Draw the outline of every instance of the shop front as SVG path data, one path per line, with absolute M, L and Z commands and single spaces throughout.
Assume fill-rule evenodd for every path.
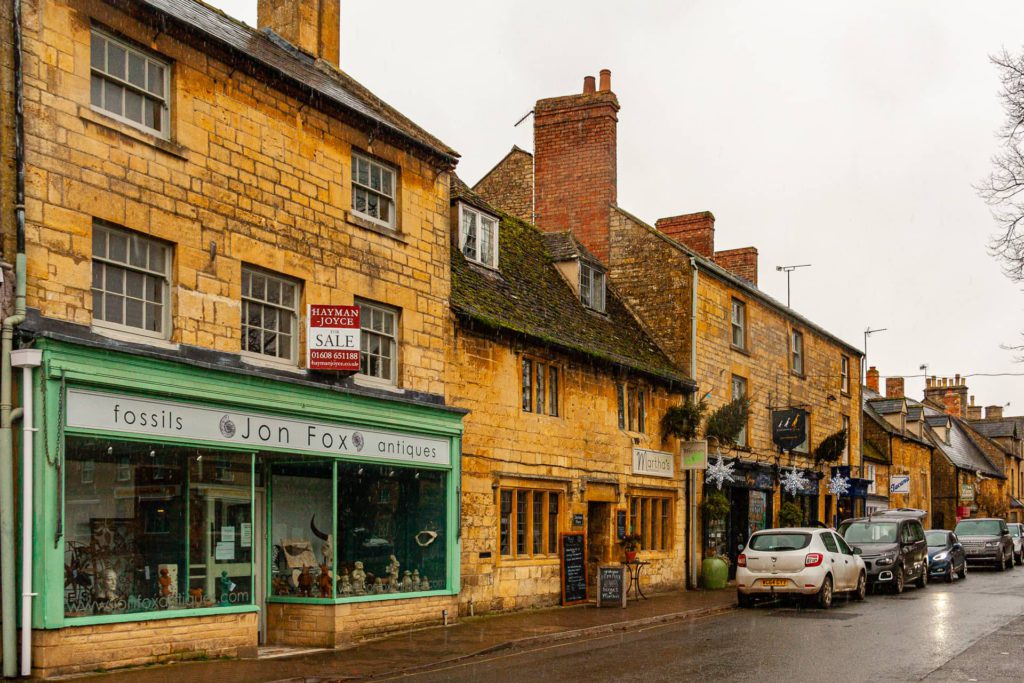
M 286 381 L 40 339 L 44 362 L 36 376 L 36 412 L 46 417 L 36 441 L 35 473 L 34 578 L 35 582 L 33 668 L 41 676 L 184 658 L 254 654 L 258 644 L 334 646 L 413 624 L 440 622 L 443 609 L 456 613 L 459 578 L 458 480 L 462 413 L 436 405 L 344 393 L 305 382 Z
M 740 460 L 734 468 L 732 480 L 724 482 L 721 491 L 730 503 L 730 512 L 724 519 L 704 524 L 704 546 L 706 550 L 713 549 L 716 555 L 728 557 L 730 565 L 730 579 L 734 576 L 736 559 L 753 532 L 773 526 L 774 512 L 774 481 L 770 467 Z M 719 489 L 705 485 L 704 497 Z

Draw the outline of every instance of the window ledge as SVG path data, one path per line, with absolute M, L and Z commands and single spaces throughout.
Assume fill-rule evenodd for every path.
M 307 370 L 299 367 L 293 363 L 285 361 L 278 361 L 265 356 L 244 351 L 240 351 L 239 355 L 242 362 L 255 367 L 280 370 L 290 372 L 299 375 L 307 375 Z
M 730 344 L 731 350 L 739 353 L 749 357 L 752 355 L 750 351 L 747 348 L 734 345 L 735 344 Z
M 87 122 L 116 133 L 135 141 L 153 147 L 181 160 L 187 160 L 187 149 L 181 145 L 147 133 L 139 129 L 106 116 L 84 105 L 79 105 L 78 110 L 79 117 Z
M 389 228 L 368 219 L 362 217 L 351 211 L 345 211 L 345 220 L 351 224 L 364 229 L 393 239 L 404 244 L 408 244 L 408 240 L 402 232 L 397 228 Z
M 361 387 L 376 389 L 387 391 L 397 394 L 406 394 L 405 390 L 389 382 L 380 380 L 362 375 L 357 374 L 353 376 L 353 382 L 357 385 Z
M 795 370 L 791 370 L 791 375 L 796 377 L 800 379 L 806 379 L 806 374 L 799 372 Z
M 118 341 L 147 345 L 167 350 L 177 351 L 180 345 L 164 338 L 135 332 L 130 329 L 111 325 L 110 327 L 98 321 L 94 321 L 91 329 L 93 333 Z

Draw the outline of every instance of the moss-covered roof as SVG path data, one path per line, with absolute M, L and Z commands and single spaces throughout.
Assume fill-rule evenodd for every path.
M 493 330 L 507 331 L 530 339 L 535 342 L 586 356 L 600 363 L 624 367 L 657 379 L 693 386 L 693 382 L 667 358 L 609 286 L 607 293 L 605 315 L 585 309 L 573 290 L 556 268 L 543 233 L 534 226 L 503 213 L 473 192 L 452 173 L 451 196 L 453 203 L 460 200 L 500 217 L 498 272 L 468 261 L 458 249 L 453 249 L 451 259 L 451 304 L 456 315 Z

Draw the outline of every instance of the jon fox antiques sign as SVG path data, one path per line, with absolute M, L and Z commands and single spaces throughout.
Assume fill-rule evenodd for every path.
M 450 449 L 448 440 L 322 422 L 199 406 L 162 400 L 73 388 L 67 390 L 67 427 L 144 435 L 185 438 L 202 441 L 287 449 L 297 451 L 356 456 L 441 465 L 450 465 Z

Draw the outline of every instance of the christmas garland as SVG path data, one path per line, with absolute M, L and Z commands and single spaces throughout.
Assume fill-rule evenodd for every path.
M 717 409 L 708 417 L 705 428 L 705 435 L 710 439 L 715 439 L 720 444 L 733 444 L 747 423 L 749 412 L 749 400 L 741 397 L 733 400 Z
M 847 434 L 846 430 L 841 430 L 828 436 L 815 448 L 814 453 L 815 459 L 819 462 L 834 462 L 838 461 L 846 448 L 847 438 Z
M 695 438 L 702 418 L 707 409 L 706 401 L 702 399 L 698 403 L 688 399 L 683 405 L 670 407 L 665 413 L 661 423 L 662 431 L 665 436 L 671 436 L 681 440 L 691 440 Z

